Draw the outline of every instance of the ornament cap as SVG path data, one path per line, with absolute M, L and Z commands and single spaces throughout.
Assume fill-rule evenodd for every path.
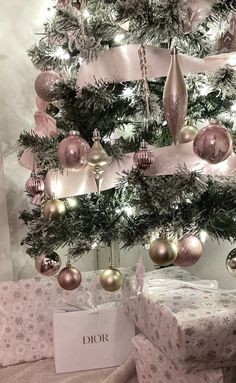
M 78 131 L 72 130 L 70 131 L 69 132 L 69 136 L 79 136 L 80 134 L 80 132 Z
M 143 138 L 140 145 L 140 150 L 147 150 L 147 144 L 145 140 Z
M 178 54 L 178 50 L 176 46 L 174 46 L 171 50 L 171 55 L 177 55 Z
M 100 132 L 96 127 L 93 132 L 93 141 L 95 142 L 96 141 L 100 142 L 101 139 Z

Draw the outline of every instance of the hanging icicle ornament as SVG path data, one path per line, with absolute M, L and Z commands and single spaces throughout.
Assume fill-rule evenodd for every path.
M 176 143 L 177 137 L 178 134 L 184 125 L 187 109 L 188 96 L 184 79 L 183 75 L 180 68 L 178 57 L 178 53 L 175 47 L 171 52 L 171 63 L 167 77 L 164 89 L 163 98 L 163 103 L 165 118 L 169 129 L 175 143 Z
M 107 165 L 109 161 L 109 157 L 103 148 L 100 142 L 101 141 L 100 132 L 96 128 L 93 133 L 93 139 L 94 143 L 87 156 L 87 163 L 90 165 L 92 173 L 94 174 L 94 180 L 96 184 L 98 194 L 100 194 L 102 182 L 103 180 L 103 175 L 105 166 Z
M 66 212 L 66 208 L 64 202 L 59 200 L 55 198 L 55 194 L 53 194 L 51 199 L 47 201 L 43 204 L 42 210 L 42 214 L 45 220 L 50 221 L 48 220 L 52 220 L 54 221 L 58 220 L 64 216 Z
M 154 153 L 149 148 L 148 150 L 147 144 L 144 139 L 143 141 L 142 139 L 141 144 L 139 150 L 135 152 L 133 157 L 134 165 L 138 168 L 142 170 L 144 170 L 148 168 L 153 164 L 154 160 Z
M 150 92 L 148 83 L 147 72 L 147 63 L 145 46 L 142 44 L 139 49 L 138 52 L 140 63 L 140 67 L 142 75 L 144 95 L 145 114 L 144 119 L 144 133 L 148 128 L 148 122 L 150 115 L 150 104 L 149 106 Z M 139 150 L 134 153 L 133 160 L 135 166 L 140 169 L 144 170 L 151 166 L 154 161 L 154 153 L 148 148 L 147 144 L 144 139 L 141 142 Z

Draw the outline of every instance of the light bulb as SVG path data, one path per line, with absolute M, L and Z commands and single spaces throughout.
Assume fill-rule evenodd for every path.
M 208 233 L 206 231 L 202 230 L 199 234 L 200 241 L 203 243 L 205 243 L 208 237 Z
M 126 213 L 129 217 L 130 216 L 134 214 L 134 209 L 132 207 L 128 206 L 123 209 Z
M 78 202 L 76 198 L 70 197 L 68 199 L 67 197 L 67 201 L 68 205 L 72 208 L 75 208 L 78 204 Z
M 90 14 L 88 10 L 86 9 L 84 9 L 82 13 L 84 18 L 89 18 L 90 16 Z
M 236 113 L 236 101 L 235 101 L 231 108 L 231 111 L 234 113 Z
M 118 43 L 119 43 L 124 39 L 125 35 L 123 34 L 117 34 L 114 39 L 115 42 Z
M 62 60 L 68 60 L 70 57 L 69 53 L 65 51 L 62 47 L 58 47 L 54 54 L 54 55 Z
M 130 87 L 126 87 L 123 91 L 123 96 L 127 98 L 133 97 L 132 96 L 134 92 L 134 90 Z
M 236 66 L 236 55 L 231 56 L 228 60 L 228 65 L 232 66 Z

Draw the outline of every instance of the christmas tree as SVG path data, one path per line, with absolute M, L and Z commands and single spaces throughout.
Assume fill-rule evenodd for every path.
M 169 246 L 184 236 L 199 236 L 200 231 L 206 231 L 213 238 L 235 241 L 236 237 L 236 174 L 235 149 L 236 132 L 234 125 L 236 76 L 235 68 L 236 52 L 236 0 L 199 1 L 169 0 L 162 1 L 138 0 L 90 0 L 86 1 L 58 0 L 53 18 L 45 22 L 45 29 L 39 42 L 28 51 L 35 67 L 41 71 L 35 83 L 38 110 L 35 115 L 36 127 L 32 132 L 22 132 L 19 139 L 21 163 L 26 166 L 27 161 L 34 170 L 25 188 L 32 197 L 33 205 L 19 214 L 29 231 L 22 243 L 27 245 L 27 254 L 36 259 L 42 254 L 51 254 L 61 246 L 68 246 L 68 257 L 72 261 L 91 250 L 94 245 L 109 245 L 118 240 L 121 246 L 131 247 L 137 244 L 147 244 L 160 237 Z M 177 249 L 169 248 L 169 264 L 175 259 Z M 158 262 L 152 243 L 149 255 Z M 62 190 L 54 185 L 59 182 Z M 50 199 L 55 192 L 55 199 Z

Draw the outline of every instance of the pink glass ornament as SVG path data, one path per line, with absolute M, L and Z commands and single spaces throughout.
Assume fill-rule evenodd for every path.
M 90 148 L 89 144 L 84 139 L 79 136 L 78 132 L 74 131 L 71 131 L 68 136 L 60 142 L 58 149 L 58 158 L 60 163 L 66 170 L 71 171 L 78 171 L 87 165 L 87 155 Z
M 145 141 L 146 140 L 142 140 L 140 147 L 138 151 L 134 153 L 133 159 L 135 166 L 143 170 L 147 169 L 149 167 L 153 164 L 154 160 L 154 155 L 152 151 L 148 149 L 147 144 Z
M 193 143 L 193 150 L 200 158 L 209 162 L 212 164 L 216 164 L 227 159 L 232 151 L 232 138 L 228 130 L 219 124 L 219 121 L 212 121 L 208 126 L 200 130 L 196 136 Z
M 26 182 L 25 186 L 26 190 L 26 192 L 32 196 L 32 197 L 43 192 L 44 190 L 44 183 L 43 179 L 39 176 L 34 173 L 36 172 L 32 172 L 30 177 Z
M 45 276 L 51 276 L 55 274 L 59 271 L 61 264 L 61 260 L 59 256 L 56 252 L 53 252 L 49 254 L 43 254 L 36 258 L 35 261 L 35 266 L 37 271 L 41 274 Z
M 201 241 L 195 236 L 193 235 L 185 235 L 185 236 L 181 238 L 178 242 L 178 255 L 174 263 L 175 265 L 183 267 L 188 267 L 194 265 L 200 258 L 202 254 L 203 250 Z
M 35 90 L 38 96 L 44 101 L 51 102 L 59 99 L 60 97 L 56 88 L 55 90 L 55 86 L 59 84 L 61 80 L 60 76 L 56 73 L 52 71 L 44 71 L 40 73 L 36 79 L 35 84 Z

